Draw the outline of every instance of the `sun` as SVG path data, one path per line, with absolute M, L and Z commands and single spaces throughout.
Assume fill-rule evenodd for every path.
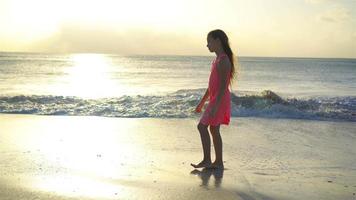
M 66 93 L 77 96 L 87 98 L 98 98 L 110 96 L 111 93 L 119 89 L 118 85 L 114 83 L 110 76 L 111 67 L 112 67 L 110 60 L 106 55 L 100 54 L 72 54 L 72 60 L 73 66 L 69 67 L 66 73 L 68 74 L 67 79 L 68 86 Z

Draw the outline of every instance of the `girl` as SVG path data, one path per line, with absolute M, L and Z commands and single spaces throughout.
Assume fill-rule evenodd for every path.
M 204 156 L 203 160 L 197 164 L 190 164 L 195 168 L 200 168 L 204 167 L 209 168 L 215 168 L 224 169 L 222 153 L 222 140 L 220 134 L 220 125 L 224 124 L 228 125 L 230 121 L 230 113 L 231 113 L 229 85 L 234 76 L 235 72 L 233 57 L 233 53 L 230 47 L 227 35 L 221 30 L 217 29 L 208 33 L 207 40 L 207 46 L 210 52 L 215 52 L 216 57 L 212 63 L 211 72 L 209 79 L 209 84 L 205 94 L 195 109 L 196 112 L 200 113 L 205 102 L 209 97 L 209 102 L 207 107 L 202 116 L 198 125 L 198 129 L 200 134 Z M 212 136 L 215 152 L 215 162 L 211 163 L 210 148 L 211 144 L 208 129 L 208 125 Z

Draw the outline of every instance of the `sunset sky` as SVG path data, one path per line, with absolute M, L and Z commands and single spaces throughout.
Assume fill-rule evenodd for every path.
M 205 55 L 209 55 L 206 45 L 206 35 L 210 30 L 218 28 L 223 29 L 228 34 L 234 51 L 240 56 L 310 57 L 341 57 L 356 58 L 356 0 L 224 0 L 217 1 L 209 0 L 111 0 L 0 0 L 0 51 L 23 51 L 72 53 L 77 52 L 127 54 Z

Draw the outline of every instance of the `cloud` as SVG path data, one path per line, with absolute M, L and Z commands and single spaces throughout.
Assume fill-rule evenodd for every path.
M 316 15 L 316 20 L 327 22 L 338 22 L 345 21 L 351 19 L 351 13 L 350 9 L 354 8 L 352 0 L 345 2 L 334 0 L 305 0 L 303 1 L 307 4 L 311 4 L 316 5 L 312 7 L 320 12 Z
M 311 4 L 319 4 L 328 2 L 331 0 L 305 0 L 306 3 Z
M 103 27 L 83 25 L 64 25 L 56 34 L 52 36 L 32 44 L 32 50 L 37 51 L 62 52 L 66 53 L 81 52 L 106 53 L 129 54 L 204 54 L 206 51 L 205 46 L 205 35 L 201 37 L 192 35 L 184 35 L 184 33 L 178 34 L 170 32 L 162 32 L 161 30 L 139 29 L 128 29 L 123 30 L 117 27 Z
M 349 10 L 343 7 L 337 7 L 328 10 L 318 15 L 317 14 L 317 19 L 322 21 L 329 22 L 340 22 L 345 21 L 351 18 Z

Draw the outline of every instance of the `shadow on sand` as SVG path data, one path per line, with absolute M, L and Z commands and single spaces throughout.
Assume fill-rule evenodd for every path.
M 214 178 L 214 186 L 217 188 L 219 188 L 221 185 L 223 177 L 224 169 L 209 169 L 205 168 L 201 170 L 195 169 L 189 173 L 195 175 L 196 175 L 201 178 L 202 182 L 201 186 L 206 187 L 208 186 L 210 178 L 212 175 Z
M 195 175 L 196 175 L 202 180 L 202 184 L 200 186 L 205 188 L 208 189 L 209 185 L 210 177 L 213 176 L 214 178 L 214 184 L 215 188 L 219 188 L 221 187 L 224 171 L 224 169 L 209 169 L 205 168 L 201 170 L 195 169 L 189 173 Z M 245 191 L 247 190 L 235 189 L 234 190 L 226 189 L 229 190 L 229 193 L 235 193 L 237 199 L 246 200 L 274 200 L 275 198 L 270 197 L 264 194 L 257 192 L 252 189 Z

